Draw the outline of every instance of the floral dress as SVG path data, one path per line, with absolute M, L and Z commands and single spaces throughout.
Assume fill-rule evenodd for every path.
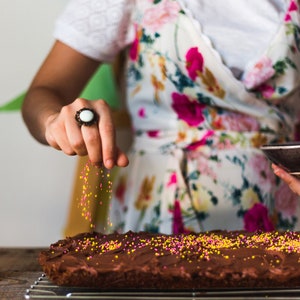
M 138 0 L 132 18 L 135 30 L 135 39 L 128 52 L 127 77 L 128 87 L 127 102 L 133 125 L 134 141 L 129 154 L 130 162 L 128 168 L 120 169 L 114 182 L 110 214 L 112 229 L 120 232 L 129 230 L 174 233 L 220 229 L 235 230 L 292 230 L 299 229 L 299 198 L 273 174 L 269 162 L 260 149 L 262 144 L 294 140 L 295 133 L 294 129 L 299 113 L 300 27 L 299 10 L 297 1 L 287 1 L 288 8 L 276 35 L 257 61 L 245 72 L 242 80 L 235 78 L 211 44 L 177 0 L 151 1 Z

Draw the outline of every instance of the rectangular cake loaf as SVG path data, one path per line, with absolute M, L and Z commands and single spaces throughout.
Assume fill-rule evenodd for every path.
M 289 232 L 250 233 L 239 231 L 234 232 L 218 231 L 204 233 L 171 235 L 147 233 L 143 232 L 119 234 L 84 233 L 61 240 L 51 245 L 49 249 L 40 253 L 39 260 L 44 272 L 53 283 L 63 286 L 94 287 L 101 289 L 192 289 L 215 288 L 237 288 L 244 287 L 249 288 L 296 287 L 300 286 L 300 233 Z

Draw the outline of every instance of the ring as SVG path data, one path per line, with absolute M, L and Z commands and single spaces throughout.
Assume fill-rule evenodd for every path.
M 93 109 L 85 108 L 81 108 L 83 109 L 78 110 L 75 115 L 75 119 L 80 126 L 84 125 L 85 126 L 90 126 L 96 123 L 98 119 L 97 115 Z

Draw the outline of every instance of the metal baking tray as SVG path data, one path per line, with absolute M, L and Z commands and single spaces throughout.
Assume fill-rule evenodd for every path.
M 276 300 L 283 299 L 300 299 L 300 288 L 296 289 L 258 289 L 254 290 L 246 289 L 236 289 L 184 290 L 169 291 L 157 290 L 100 290 L 90 288 L 70 287 L 62 287 L 52 284 L 44 274 L 41 275 L 26 291 L 24 295 L 24 299 L 95 299 L 118 300 L 151 300 L 155 299 L 168 300 L 202 300 L 206 299 L 211 300 L 216 299 L 227 300 L 250 299 Z

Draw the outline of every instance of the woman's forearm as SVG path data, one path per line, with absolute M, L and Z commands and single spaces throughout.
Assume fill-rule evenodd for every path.
M 48 143 L 45 137 L 46 124 L 48 119 L 53 115 L 59 113 L 63 105 L 68 104 L 65 100 L 54 91 L 49 88 L 45 87 L 36 87 L 29 90 L 26 95 L 24 101 L 22 108 L 22 113 L 23 119 L 31 134 L 36 140 L 43 144 L 48 144 Z

